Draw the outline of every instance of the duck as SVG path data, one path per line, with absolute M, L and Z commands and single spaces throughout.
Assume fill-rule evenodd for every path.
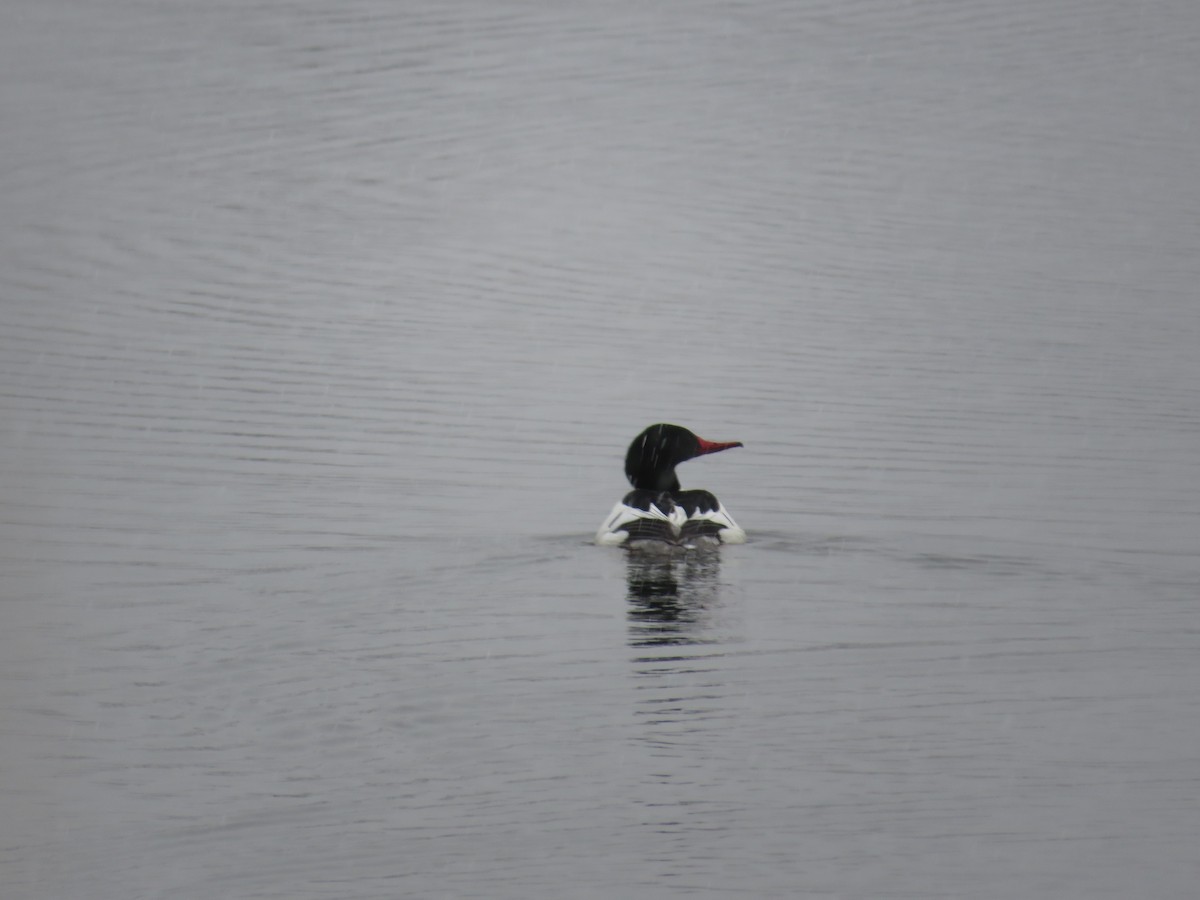
M 744 446 L 740 441 L 717 442 L 705 440 L 682 426 L 660 422 L 644 429 L 630 444 L 625 461 L 625 474 L 633 489 L 617 502 L 596 533 L 595 541 L 598 545 L 630 547 L 648 542 L 688 547 L 701 545 L 745 543 L 746 535 L 718 499 L 708 490 L 682 490 L 675 469 L 681 463 L 697 457 Z

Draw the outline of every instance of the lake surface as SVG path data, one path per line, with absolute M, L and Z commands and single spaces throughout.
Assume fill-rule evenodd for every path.
M 50 0 L 0 11 L 0 447 L 0 862 L 5 898 L 784 897 L 882 898 L 1194 898 L 1200 833 L 1200 178 L 1200 6 L 1187 2 L 845 3 L 208 3 Z M 656 420 L 746 446 L 682 466 L 683 485 L 714 490 L 749 534 L 749 544 L 673 559 L 639 559 L 589 542 L 624 485 L 625 446 Z

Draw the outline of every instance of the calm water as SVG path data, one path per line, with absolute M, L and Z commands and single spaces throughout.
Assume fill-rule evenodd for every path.
M 1200 180 L 1196 179 L 1200 17 L 1194 2 L 651 3 L 48 2 L 0 11 L 0 434 L 0 602 L 0 860 L 5 898 L 720 897 L 1193 898 L 1200 873 L 1200 301 Z M 719 493 L 751 543 L 681 560 L 637 560 L 588 542 L 624 486 L 620 466 L 627 441 L 659 419 L 746 447 L 681 467 L 683 484 Z

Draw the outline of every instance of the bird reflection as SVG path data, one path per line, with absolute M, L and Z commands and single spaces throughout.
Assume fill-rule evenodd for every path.
M 716 547 L 671 554 L 628 553 L 627 564 L 629 638 L 631 646 L 640 647 L 684 645 L 706 642 L 705 632 L 719 599 L 719 551 Z

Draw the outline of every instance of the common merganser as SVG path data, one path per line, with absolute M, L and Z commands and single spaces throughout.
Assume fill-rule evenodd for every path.
M 595 538 L 597 544 L 613 546 L 650 541 L 681 545 L 696 543 L 744 543 L 746 535 L 712 493 L 704 490 L 682 490 L 675 472 L 675 465 L 699 456 L 743 446 L 741 442 L 713 442 L 702 439 L 683 427 L 670 424 L 656 424 L 649 427 L 633 440 L 626 455 L 625 473 L 634 489 L 618 502 L 600 527 Z

